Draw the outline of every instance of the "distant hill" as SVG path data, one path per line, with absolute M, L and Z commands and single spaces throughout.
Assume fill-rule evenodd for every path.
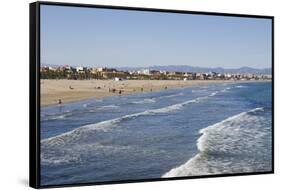
M 210 72 L 225 73 L 239 73 L 243 74 L 243 73 L 262 74 L 271 74 L 272 70 L 271 68 L 258 69 L 249 67 L 244 67 L 232 69 L 227 69 L 219 67 L 214 68 L 196 67 L 185 65 L 169 65 L 167 66 L 160 66 L 140 67 L 120 67 L 116 69 L 121 70 L 139 70 L 143 69 L 156 70 L 163 70 L 172 72 L 172 71 L 191 72 L 197 72 L 206 73 Z

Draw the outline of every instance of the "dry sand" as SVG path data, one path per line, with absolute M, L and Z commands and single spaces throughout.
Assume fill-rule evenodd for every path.
M 173 88 L 181 87 L 185 87 L 201 85 L 206 85 L 212 83 L 230 83 L 235 81 L 217 80 L 192 80 L 188 81 L 178 80 L 127 80 L 123 81 L 103 80 L 41 80 L 41 105 L 45 106 L 57 104 L 60 98 L 63 103 L 73 102 L 88 99 L 96 99 L 105 97 L 110 96 L 120 95 L 124 95 L 143 92 L 163 90 Z M 116 91 L 112 93 L 112 89 L 116 89 Z

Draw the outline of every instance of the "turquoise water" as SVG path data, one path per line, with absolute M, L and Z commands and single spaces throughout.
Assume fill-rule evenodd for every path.
M 272 150 L 271 146 L 272 120 L 271 82 L 219 84 L 197 87 L 172 89 L 156 92 L 143 93 L 125 96 L 108 97 L 101 100 L 90 100 L 56 106 L 42 108 L 41 113 L 41 185 L 52 185 L 122 180 L 160 178 L 165 177 L 192 176 L 200 175 L 271 171 Z

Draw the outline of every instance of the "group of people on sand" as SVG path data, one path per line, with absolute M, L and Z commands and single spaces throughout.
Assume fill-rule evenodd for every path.
M 109 90 L 109 92 L 116 93 L 117 91 L 118 90 L 114 88 L 110 89 L 112 88 L 108 88 Z M 60 99 L 58 99 L 58 105 L 61 105 L 62 104 L 62 100 Z M 118 92 L 118 94 L 122 95 L 120 94 L 122 94 L 122 90 L 120 89 Z M 71 90 L 75 89 L 70 85 L 69 88 Z M 140 90 L 141 90 L 142 93 L 144 90 L 143 86 Z M 94 87 L 97 89 L 101 89 L 101 87 Z M 167 86 L 165 86 L 165 89 L 167 89 Z M 150 90 L 152 93 L 152 88 Z M 105 88 L 105 85 L 104 86 Z

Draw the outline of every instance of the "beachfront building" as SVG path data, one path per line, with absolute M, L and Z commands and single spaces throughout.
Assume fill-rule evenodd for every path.
M 49 71 L 56 71 L 56 68 L 54 67 L 48 67 Z
M 136 80 L 271 80 L 272 76 L 271 75 L 267 75 L 248 73 L 235 73 L 237 74 L 229 73 L 223 73 L 211 72 L 205 73 L 185 72 L 173 71 L 173 72 L 154 70 L 145 69 L 134 71 L 125 71 L 119 70 L 112 68 L 100 67 L 102 68 L 89 68 L 80 66 L 74 68 L 70 66 L 66 65 L 66 66 L 55 67 L 45 66 L 40 67 L 40 75 L 42 79 L 71 79 L 76 80 L 78 79 L 82 80 L 87 79 L 100 79 L 105 80 L 110 79 L 117 80 L 121 79 Z
M 100 72 L 104 71 L 104 68 L 100 67 L 102 68 L 97 68 L 96 70 L 98 71 L 96 72 Z
M 165 71 L 161 71 L 160 69 L 160 73 L 164 75 L 166 75 L 170 72 Z
M 96 71 L 99 72 L 117 72 L 117 69 L 110 68 L 104 67 L 99 67 L 101 68 L 96 68 Z
M 197 80 L 205 80 L 206 78 L 206 74 L 204 73 L 196 73 L 196 75 L 195 75 Z
M 231 80 L 232 76 L 230 73 L 226 73 L 225 75 L 225 79 L 229 80 L 230 78 Z
M 101 73 L 102 78 L 104 79 L 108 79 L 121 78 L 119 79 L 123 78 L 122 79 L 126 78 L 129 74 L 128 72 L 120 71 L 119 71 L 115 69 L 108 69 L 106 70 L 105 70 L 102 72 Z
M 271 75 L 267 74 L 269 75 L 263 75 L 259 77 L 262 79 L 271 80 L 272 79 L 272 75 L 270 74 Z
M 152 75 L 160 75 L 161 74 L 160 71 L 156 70 L 151 70 L 150 73 Z
M 184 76 L 183 74 L 185 80 L 195 80 L 196 78 L 196 74 L 195 73 L 187 72 L 185 74 L 184 72 Z
M 42 73 L 43 71 L 43 73 L 48 71 L 50 69 L 46 66 L 42 66 L 44 67 L 40 67 L 40 72 Z
M 148 69 L 143 69 L 136 72 L 139 74 L 148 75 L 150 75 L 150 70 Z
M 208 72 L 210 73 L 205 73 L 207 81 L 208 80 L 213 80 L 214 78 L 214 73 L 212 72 Z
M 87 67 L 83 67 L 79 66 L 80 67 L 76 67 L 76 72 L 80 74 L 82 74 L 86 73 L 87 69 Z
M 91 68 L 90 71 L 91 74 L 96 74 L 98 72 L 97 68 Z
M 185 73 L 181 72 L 169 72 L 167 75 L 167 79 L 174 80 L 182 80 L 187 77 L 184 76 Z

